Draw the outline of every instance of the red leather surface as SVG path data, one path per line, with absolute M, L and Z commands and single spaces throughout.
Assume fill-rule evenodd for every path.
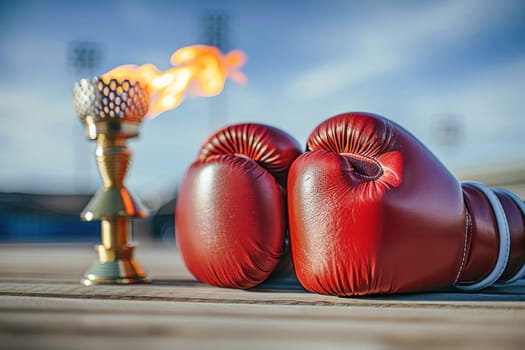
M 223 155 L 227 154 L 243 156 L 254 160 L 262 167 L 271 173 L 286 190 L 286 178 L 290 165 L 301 152 L 301 147 L 294 138 L 285 132 L 276 128 L 265 125 L 250 123 L 245 123 L 221 129 L 210 136 L 203 144 L 199 152 L 198 159 L 202 161 L 209 159 L 215 155 Z
M 287 226 L 285 189 L 278 183 L 283 180 L 292 161 L 301 153 L 297 142 L 287 134 L 274 128 L 256 124 L 243 124 L 229 127 L 218 131 L 204 143 L 199 153 L 199 159 L 190 166 L 180 186 L 176 209 L 176 238 L 185 263 L 192 274 L 199 280 L 216 286 L 238 288 L 250 288 L 264 281 L 274 270 L 282 257 Z
M 349 113 L 336 116 L 324 122 L 313 131 L 308 142 L 308 151 L 295 161 L 290 170 L 288 185 L 290 230 L 293 260 L 298 279 L 307 290 L 323 294 L 348 295 L 422 291 L 453 285 L 462 267 L 466 238 L 466 215 L 461 188 L 456 180 L 438 160 L 415 138 L 399 126 L 379 116 L 362 113 Z
M 462 185 L 466 206 L 470 214 L 471 222 L 471 227 L 469 227 L 469 245 L 467 250 L 466 265 L 458 281 L 458 284 L 473 283 L 481 280 L 489 274 L 495 266 L 498 254 L 499 244 L 499 237 L 496 219 L 491 205 L 483 193 L 478 189 L 468 185 Z

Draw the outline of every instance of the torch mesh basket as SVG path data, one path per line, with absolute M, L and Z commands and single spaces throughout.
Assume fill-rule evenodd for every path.
M 111 79 L 107 83 L 101 78 L 96 77 L 91 80 L 87 79 L 82 79 L 74 85 L 73 91 L 74 99 L 74 109 L 83 121 L 88 117 L 92 117 L 95 122 L 117 118 L 125 121 L 140 122 L 148 110 L 150 98 L 147 88 L 141 86 L 140 82 L 131 82 L 128 80 L 119 81 L 115 79 Z

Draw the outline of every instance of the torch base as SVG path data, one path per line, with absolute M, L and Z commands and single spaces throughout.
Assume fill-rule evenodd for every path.
M 116 260 L 103 262 L 96 261 L 84 275 L 80 283 L 86 286 L 104 284 L 116 284 L 120 285 L 124 284 L 151 283 L 151 279 L 144 272 L 137 261 L 133 257 L 117 258 Z

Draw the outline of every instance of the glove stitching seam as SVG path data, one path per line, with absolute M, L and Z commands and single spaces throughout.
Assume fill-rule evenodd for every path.
M 461 262 L 456 278 L 455 277 L 454 285 L 458 283 L 460 277 L 463 271 L 465 264 L 467 252 L 468 238 L 472 233 L 472 223 L 470 214 L 469 214 L 467 210 L 466 215 L 466 225 L 465 230 L 464 245 L 462 258 Z

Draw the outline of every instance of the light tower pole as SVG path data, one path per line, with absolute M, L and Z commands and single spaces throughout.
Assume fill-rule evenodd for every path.
M 203 17 L 203 36 L 204 44 L 216 47 L 223 53 L 230 49 L 229 36 L 229 17 L 225 10 L 209 10 L 204 12 Z M 226 121 L 227 117 L 227 102 L 226 89 L 219 95 L 209 100 L 209 127 L 212 131 L 223 125 Z
M 73 71 L 75 82 L 81 78 L 92 78 L 102 59 L 102 45 L 96 42 L 82 41 L 70 41 L 67 46 L 67 61 L 68 67 Z M 91 188 L 91 180 L 90 175 L 92 167 L 92 162 L 86 162 L 85 158 L 89 153 L 87 147 L 89 147 L 78 135 L 83 133 L 82 126 L 76 118 L 72 118 L 72 158 L 71 162 L 72 170 L 72 186 L 77 193 L 82 191 L 91 190 L 85 188 L 86 184 Z

